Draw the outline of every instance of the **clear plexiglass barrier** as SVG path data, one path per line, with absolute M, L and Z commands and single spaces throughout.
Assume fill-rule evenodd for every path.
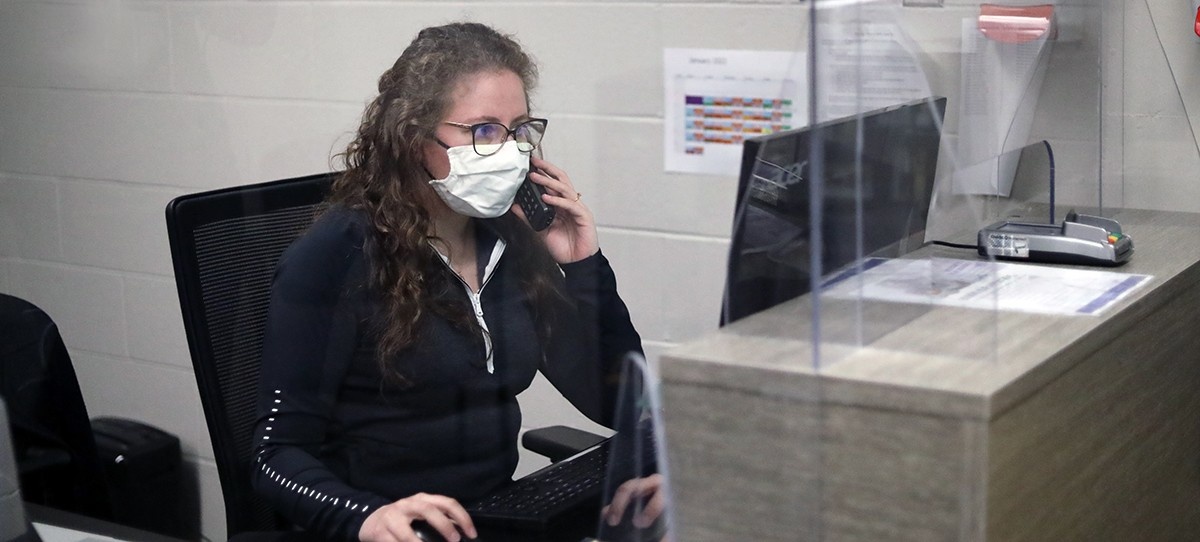
M 1095 308 L 1090 295 L 1105 295 L 1103 288 L 1064 299 L 1037 290 L 1072 277 L 1043 277 L 1011 264 L 1025 262 L 1076 264 L 1078 269 L 1115 268 L 1131 257 L 1129 238 L 1107 219 L 1125 207 L 1136 176 L 1126 175 L 1125 76 L 1124 41 L 1126 4 L 1114 1 L 1028 2 L 904 2 L 898 1 L 816 1 L 807 5 L 806 49 L 802 51 L 807 87 L 802 126 L 753 138 L 745 143 L 722 320 L 741 333 L 796 338 L 812 342 L 811 357 L 803 361 L 816 371 L 865 348 L 944 356 L 978 362 L 997 362 L 996 337 L 1008 313 L 1064 313 Z M 1165 141 L 1189 162 L 1197 161 L 1196 137 L 1189 131 L 1183 141 Z M 970 336 L 958 336 L 938 318 L 969 319 Z M 930 330 L 925 340 L 893 336 L 898 328 L 916 326 Z M 1167 104 L 1187 112 L 1176 88 Z M 933 307 L 956 307 L 951 313 L 929 314 Z M 792 315 L 747 319 L 764 313 Z
M 679 525 L 683 534 L 752 532 L 764 539 L 781 539 L 768 525 L 785 526 L 804 540 L 1045 539 L 1059 519 L 1062 533 L 1105 528 L 1101 519 L 1043 518 L 1024 537 L 1012 536 L 1043 503 L 1071 500 L 1110 481 L 1088 477 L 1077 493 L 1027 495 L 1052 475 L 1073 482 L 1087 475 L 1038 443 L 1060 438 L 1073 445 L 1111 427 L 1074 409 L 1096 386 L 1100 346 L 1119 343 L 1105 333 L 1145 316 L 1145 301 L 1178 267 L 1189 265 L 1195 216 L 1161 211 L 1200 211 L 1200 147 L 1191 126 L 1200 118 L 1200 82 L 1184 69 L 1200 57 L 1200 38 L 1191 35 L 1186 9 L 1161 1 L 1094 0 L 984 3 L 947 0 L 837 1 L 807 1 L 794 65 L 804 65 L 803 123 L 745 141 L 720 332 L 681 349 L 677 357 L 693 363 L 664 364 L 668 420 L 680 420 L 676 479 Z M 756 462 L 740 459 L 739 438 L 752 439 L 763 452 Z M 724 508 L 742 511 L 719 523 L 693 511 Z M 1139 357 L 1123 342 L 1109 350 L 1118 359 Z M 1051 427 L 1044 420 L 1064 409 L 1071 420 Z M 728 436 L 718 445 L 703 436 L 718 430 Z M 1115 395 L 1096 402 L 1106 408 L 1121 401 Z M 724 485 L 706 483 L 730 472 Z M 1185 245 L 1167 254 L 1164 244 Z

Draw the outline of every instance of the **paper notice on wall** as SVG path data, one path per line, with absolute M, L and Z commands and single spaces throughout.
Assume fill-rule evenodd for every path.
M 693 49 L 664 49 L 664 171 L 728 175 L 738 175 L 743 142 L 746 138 L 768 134 L 803 126 L 807 121 L 807 86 L 805 78 L 805 52 Z
M 818 122 L 841 118 L 930 96 L 931 92 L 924 72 L 917 59 L 918 46 L 892 21 L 896 15 L 890 10 L 874 9 L 858 12 L 857 19 L 824 23 L 817 39 L 817 72 L 814 78 L 818 91 L 816 103 Z
M 1026 8 L 1004 8 L 1015 13 L 993 16 L 982 14 L 978 18 L 962 19 L 961 28 L 963 48 L 959 108 L 957 158 L 959 165 L 953 176 L 955 193 L 1009 196 L 1017 163 L 1013 160 L 1019 155 L 1009 152 L 1029 144 L 1034 115 L 1051 50 L 1052 27 L 1049 13 L 1044 11 L 1045 5 Z

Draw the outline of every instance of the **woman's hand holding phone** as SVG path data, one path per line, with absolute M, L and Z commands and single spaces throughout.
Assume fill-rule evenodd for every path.
M 541 230 L 539 234 L 555 261 L 562 264 L 578 261 L 594 254 L 599 250 L 597 235 L 593 216 L 590 210 L 582 203 L 580 193 L 576 191 L 567 173 L 551 163 L 536 156 L 531 156 L 531 164 L 529 180 L 542 188 L 544 193 L 540 199 L 554 208 L 556 216 L 545 229 Z M 517 213 L 529 220 L 528 216 L 520 206 L 516 206 Z

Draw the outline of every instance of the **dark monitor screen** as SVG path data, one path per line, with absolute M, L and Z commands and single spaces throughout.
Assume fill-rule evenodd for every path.
M 907 241 L 924 231 L 934 185 L 945 98 L 931 97 L 810 126 L 745 140 L 721 321 L 721 326 L 809 292 L 813 273 L 825 275 L 866 256 L 897 255 L 906 251 Z M 815 185 L 811 179 L 824 179 Z
M 4 398 L 0 398 L 0 541 L 12 541 L 19 542 L 41 540 L 28 521 L 20 487 L 19 469 L 15 457 L 14 445 Z

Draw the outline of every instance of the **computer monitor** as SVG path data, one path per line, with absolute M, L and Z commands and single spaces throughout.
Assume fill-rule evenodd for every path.
M 867 256 L 894 256 L 920 247 L 933 191 L 946 98 L 930 97 L 823 123 L 745 140 L 721 317 L 721 326 L 809 292 L 814 270 L 820 277 Z M 816 177 L 824 180 L 817 187 L 811 183 Z
M 5 402 L 0 397 L 0 542 L 34 542 L 41 539 L 28 520 L 20 488 L 18 467 L 15 460 L 15 454 Z

